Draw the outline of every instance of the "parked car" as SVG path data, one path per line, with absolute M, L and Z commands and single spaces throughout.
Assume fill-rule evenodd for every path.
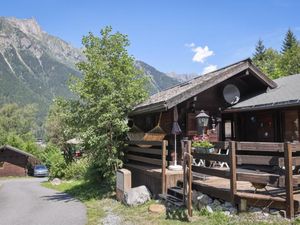
M 38 176 L 42 177 L 45 177 L 49 175 L 49 172 L 46 166 L 44 165 L 38 165 L 34 166 L 34 176 L 36 177 L 40 177 Z

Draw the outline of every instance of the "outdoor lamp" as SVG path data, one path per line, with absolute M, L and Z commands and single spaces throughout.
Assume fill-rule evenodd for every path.
M 209 119 L 209 116 L 203 111 L 205 110 L 201 110 L 199 114 L 196 117 L 198 128 L 202 128 L 203 130 L 203 134 L 204 132 L 204 128 L 207 127 Z

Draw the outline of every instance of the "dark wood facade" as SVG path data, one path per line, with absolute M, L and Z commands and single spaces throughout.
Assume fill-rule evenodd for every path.
M 27 176 L 32 170 L 33 165 L 38 163 L 39 161 L 31 155 L 18 149 L 16 149 L 10 146 L 2 146 L 0 149 L 0 177 L 15 176 Z

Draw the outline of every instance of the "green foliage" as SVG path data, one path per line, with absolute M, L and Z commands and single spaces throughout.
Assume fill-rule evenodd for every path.
M 295 74 L 300 73 L 300 47 L 296 38 L 292 31 L 288 30 L 284 39 L 281 53 L 271 48 L 265 49 L 262 40 L 259 40 L 256 46 L 256 49 L 252 59 L 255 64 L 267 75 L 272 79 L 276 79 L 280 77 Z
M 74 79 L 71 88 L 78 97 L 78 100 L 72 100 L 66 108 L 68 117 L 67 120 L 69 126 L 72 127 L 74 132 L 80 132 L 82 138 L 84 142 L 84 147 L 99 172 L 98 177 L 107 178 L 113 176 L 115 172 L 121 165 L 121 151 L 124 144 L 125 134 L 128 129 L 126 120 L 128 113 L 132 110 L 135 105 L 144 100 L 147 95 L 145 90 L 146 80 L 136 68 L 134 65 L 134 58 L 129 55 L 126 49 L 129 45 L 128 37 L 120 33 L 112 33 L 112 27 L 107 27 L 101 30 L 101 37 L 94 36 L 91 32 L 83 38 L 84 53 L 88 61 L 78 63 L 78 67 L 84 76 L 83 80 Z
M 50 179 L 53 178 L 61 178 L 65 176 L 65 170 L 67 166 L 67 164 L 62 153 L 60 149 L 53 145 L 49 144 L 44 150 L 42 156 L 42 160 L 45 164 L 50 170 L 50 176 L 49 174 Z
M 30 105 L 20 106 L 14 103 L 15 104 L 5 104 L 0 107 L 0 130 L 2 130 L 8 133 L 14 133 L 18 135 L 23 138 L 25 138 L 29 135 L 33 134 L 34 131 L 36 126 L 35 120 L 36 112 L 36 108 L 34 105 Z
M 298 45 L 294 45 L 283 54 L 281 58 L 280 65 L 281 69 L 283 74 L 287 75 L 291 75 L 300 73 L 300 46 Z
M 259 61 L 263 60 L 265 55 L 266 49 L 264 45 L 262 40 L 260 38 L 256 46 L 254 55 L 253 56 L 253 60 L 255 60 Z
M 298 42 L 296 37 L 293 32 L 289 29 L 288 30 L 284 39 L 282 47 L 282 53 L 284 54 L 293 47 L 299 44 L 298 43 Z
M 46 134 L 46 138 L 47 142 L 49 142 L 63 149 L 65 148 L 65 144 L 68 139 L 67 131 L 66 118 L 66 111 L 63 104 L 64 101 L 61 99 L 56 99 L 52 105 L 51 104 L 50 108 L 46 121 L 45 126 Z
M 65 170 L 65 176 L 64 178 L 69 180 L 70 179 L 83 179 L 85 178 L 89 167 L 89 163 L 87 158 L 81 158 L 83 159 L 76 160 L 69 164 Z
M 202 141 L 193 141 L 192 146 L 192 147 L 199 148 L 210 148 L 214 147 L 214 145 L 208 141 L 206 140 Z

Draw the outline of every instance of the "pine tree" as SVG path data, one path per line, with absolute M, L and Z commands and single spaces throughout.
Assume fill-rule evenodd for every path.
M 298 45 L 298 42 L 295 35 L 294 34 L 291 30 L 292 29 L 288 29 L 288 30 L 285 36 L 282 47 L 282 54 L 286 53 L 287 51 L 293 47 L 293 46 Z
M 263 60 L 266 49 L 264 45 L 262 40 L 260 39 L 259 39 L 255 48 L 255 52 L 253 56 L 253 60 L 258 61 L 259 61 Z

